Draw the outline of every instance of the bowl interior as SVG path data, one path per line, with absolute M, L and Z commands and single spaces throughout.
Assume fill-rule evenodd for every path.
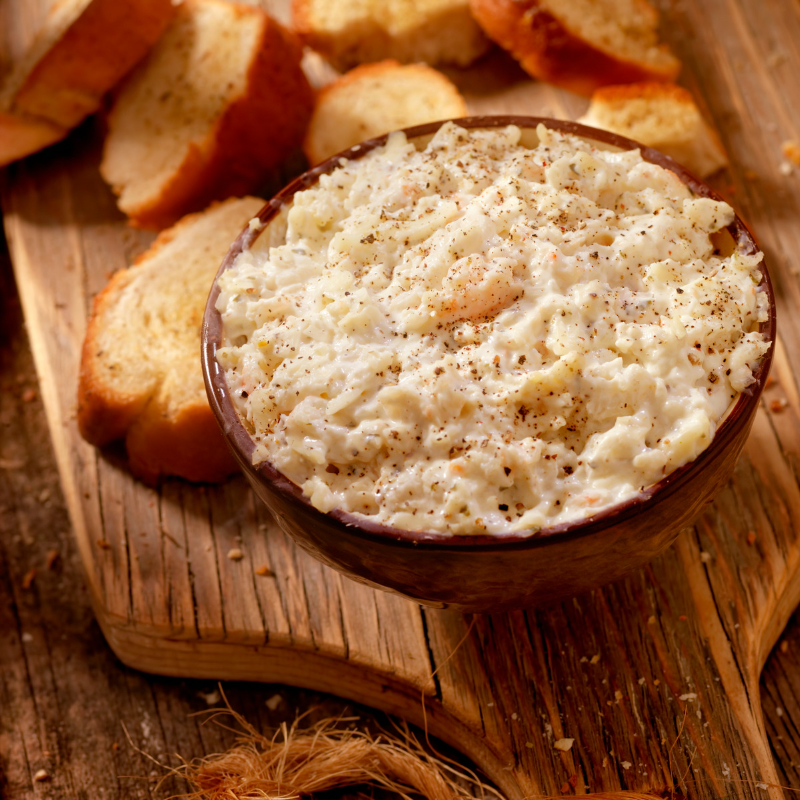
M 772 359 L 771 347 L 754 370 L 755 382 L 732 402 L 709 447 L 695 459 L 628 500 L 607 508 L 588 518 L 540 529 L 534 537 L 528 533 L 451 535 L 422 531 L 408 531 L 372 522 L 337 509 L 324 515 L 312 508 L 300 488 L 268 463 L 252 465 L 254 444 L 233 405 L 227 387 L 224 374 L 216 362 L 216 350 L 222 341 L 221 318 L 215 307 L 219 291 L 215 280 L 205 314 L 203 333 L 203 363 L 211 405 L 244 469 L 282 494 L 292 505 L 304 507 L 304 511 L 325 517 L 365 540 L 388 540 L 413 544 L 417 548 L 432 550 L 516 548 L 540 548 L 553 541 L 591 536 L 647 510 L 656 497 L 662 499 L 679 491 L 691 481 L 701 480 L 705 465 L 713 459 L 715 451 L 723 449 L 754 414 Z M 671 170 L 698 196 L 722 200 L 715 192 L 666 155 L 619 136 L 571 122 L 531 117 L 467 117 L 456 122 L 465 128 L 494 128 L 514 124 L 521 128 L 523 146 L 535 147 L 539 140 L 536 129 L 539 124 L 589 140 L 599 148 L 617 150 L 640 149 L 644 159 Z M 295 180 L 271 200 L 258 215 L 263 228 L 248 227 L 237 239 L 222 265 L 219 274 L 228 269 L 242 250 L 264 251 L 283 242 L 291 201 L 295 193 L 314 184 L 321 174 L 328 174 L 339 165 L 341 158 L 356 159 L 386 142 L 387 136 L 382 136 L 356 146 L 324 162 Z M 725 254 L 737 249 L 754 254 L 759 248 L 738 215 L 729 227 L 715 235 L 718 248 Z M 769 342 L 775 339 L 775 304 L 768 272 L 762 263 L 762 280 L 759 289 L 769 296 L 769 319 L 759 327 Z M 425 147 L 442 123 L 433 123 L 408 129 L 406 134 L 419 150 Z

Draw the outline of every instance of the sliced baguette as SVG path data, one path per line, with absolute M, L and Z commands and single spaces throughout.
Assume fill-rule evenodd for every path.
M 218 0 L 185 0 L 171 25 L 145 61 L 134 72 L 120 90 L 111 112 L 100 172 L 118 196 L 118 205 L 135 225 L 157 229 L 172 223 L 186 212 L 203 208 L 212 200 L 254 191 L 277 164 L 300 145 L 313 105 L 313 93 L 300 66 L 301 49 L 296 39 L 259 8 Z
M 305 43 L 322 53 L 337 70 L 344 71 L 362 63 L 391 59 L 403 62 L 450 63 L 466 66 L 487 51 L 489 43 L 469 11 L 469 0 L 367 0 L 292 0 L 293 27 Z
M 470 0 L 473 14 L 488 36 L 513 55 L 530 75 L 587 97 L 600 86 L 645 81 L 674 81 L 680 69 L 680 61 L 657 38 L 658 13 L 646 0 Z
M 83 438 L 98 447 L 124 437 L 132 472 L 148 483 L 155 483 L 161 475 L 176 475 L 192 481 L 212 482 L 222 480 L 237 469 L 207 402 L 200 363 L 200 333 L 205 304 L 214 276 L 233 240 L 265 203 L 259 198 L 249 197 L 222 202 L 201 213 L 190 215 L 159 236 L 150 249 L 129 268 L 115 274 L 107 286 L 95 299 L 83 347 L 78 392 L 78 426 Z
M 0 166 L 36 151 L 62 138 L 86 117 L 99 109 L 104 95 L 143 57 L 162 33 L 176 11 L 171 0 L 64 0 L 54 4 L 29 48 L 10 68 L 0 87 Z
M 710 175 L 727 164 L 726 154 L 717 134 L 704 120 L 690 93 L 679 85 L 663 83 L 643 83 L 606 87 L 598 90 L 593 94 L 588 112 L 577 121 L 584 124 L 614 132 L 659 150 L 672 157 L 700 178 Z
M 357 67 L 326 87 L 319 93 L 304 144 L 304 150 L 310 163 L 315 164 L 361 141 L 395 130 L 437 120 L 464 116 L 468 113 L 465 101 L 452 82 L 440 72 L 423 64 L 402 65 L 392 59 L 381 62 Z

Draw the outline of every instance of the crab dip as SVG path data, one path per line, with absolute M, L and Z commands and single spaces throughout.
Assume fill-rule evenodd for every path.
M 523 533 L 583 519 L 633 496 L 696 457 L 708 446 L 728 407 L 753 380 L 752 369 L 769 347 L 758 328 L 768 315 L 767 295 L 759 290 L 761 256 L 720 250 L 718 232 L 735 218 L 728 204 L 696 196 L 672 172 L 643 160 L 638 150 L 616 152 L 539 125 L 537 146 L 521 146 L 519 127 L 469 131 L 447 122 L 421 151 L 398 132 L 363 157 L 347 160 L 295 198 L 272 228 L 269 247 L 258 239 L 219 278 L 224 344 L 217 355 L 239 414 L 255 443 L 254 464 L 267 461 L 302 488 L 312 505 L 323 512 L 340 509 L 385 525 L 446 535 Z

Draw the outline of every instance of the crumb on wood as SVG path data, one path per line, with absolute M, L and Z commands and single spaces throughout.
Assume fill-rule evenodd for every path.
M 678 616 L 679 621 L 685 621 L 688 619 L 687 615 L 683 614 L 682 614 Z
M 782 153 L 787 160 L 800 167 L 800 142 L 796 140 L 789 140 L 782 143 Z
M 256 575 L 263 577 L 270 577 L 275 574 L 270 570 L 268 566 L 263 564 L 254 569 Z
M 198 696 L 203 699 L 207 706 L 211 706 L 215 705 L 220 702 L 221 697 L 220 692 L 216 689 L 215 689 L 208 693 L 202 692 L 198 692 Z
M 36 390 L 32 388 L 28 388 L 23 391 L 21 398 L 24 402 L 28 403 L 32 402 L 36 399 L 37 395 Z
M 111 550 L 111 545 L 107 540 L 103 539 L 97 539 L 96 543 L 98 547 L 104 550 Z
M 51 571 L 56 568 L 60 557 L 59 551 L 55 549 L 48 550 L 46 561 L 46 568 Z
M 589 663 L 594 665 L 595 664 L 599 663 L 600 659 L 600 654 L 596 654 L 590 659 Z
M 781 653 L 787 653 L 789 648 L 789 645 L 788 640 L 783 639 L 780 644 L 779 648 Z
M 227 556 L 229 560 L 235 561 L 239 561 L 244 558 L 244 554 L 241 549 L 237 548 L 231 548 L 228 552 Z
M 283 697 L 279 694 L 275 694 L 265 701 L 265 705 L 272 711 L 275 711 L 278 707 L 283 701 Z
M 555 749 L 565 752 L 569 751 L 572 747 L 574 743 L 574 738 L 560 738 L 554 742 Z
M 24 576 L 22 582 L 22 586 L 23 590 L 29 590 L 31 587 L 35 579 L 37 574 L 37 570 L 35 568 L 31 568 Z
M 577 774 L 573 774 L 568 778 L 568 782 L 571 787 L 574 788 L 576 787 L 578 782 L 578 778 Z
M 566 794 L 570 792 L 571 788 L 568 782 L 564 782 L 561 787 L 560 789 L 560 793 L 562 794 Z
M 48 772 L 44 769 L 39 769 L 33 776 L 35 782 L 45 782 L 50 780 L 50 776 Z
M 705 551 L 700 551 L 700 559 L 702 563 L 708 563 L 712 561 L 712 556 L 709 552 Z
M 774 413 L 779 413 L 783 411 L 788 405 L 788 401 L 784 398 L 778 398 L 770 401 L 769 406 L 770 410 Z
M 747 540 L 747 544 L 751 546 L 756 542 L 757 536 L 755 532 L 751 530 L 751 531 L 748 532 L 746 542 Z
M 793 168 L 791 162 L 785 161 L 780 164 L 778 169 L 780 174 L 786 177 L 790 176 L 793 172 Z

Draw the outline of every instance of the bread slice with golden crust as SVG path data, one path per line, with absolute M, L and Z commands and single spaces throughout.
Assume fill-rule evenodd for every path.
M 403 63 L 424 62 L 429 64 L 450 63 L 466 66 L 488 50 L 489 43 L 470 13 L 468 0 L 334 0 L 292 0 L 293 27 L 305 43 L 321 53 L 341 72 L 359 64 L 393 58 Z
M 0 166 L 36 151 L 62 138 L 86 117 L 99 109 L 105 94 L 141 59 L 160 36 L 176 11 L 171 0 L 63 0 L 53 5 L 27 51 L 11 66 L 0 87 Z
M 201 213 L 190 215 L 160 234 L 152 246 L 129 268 L 117 272 L 103 291 L 96 295 L 83 346 L 78 392 L 78 426 L 83 438 L 98 447 L 124 437 L 133 474 L 152 484 L 165 474 L 179 476 L 192 481 L 210 482 L 222 480 L 237 469 L 206 399 L 200 361 L 201 326 L 206 300 L 217 270 L 234 239 L 265 203 L 260 198 L 248 197 L 222 202 Z
M 131 75 L 120 90 L 109 116 L 109 125 L 100 172 L 118 196 L 118 206 L 138 226 L 158 229 L 172 223 L 186 212 L 203 208 L 212 200 L 252 192 L 285 157 L 299 147 L 313 106 L 313 93 L 300 66 L 301 48 L 295 38 L 259 8 L 220 0 L 185 0 L 171 25 L 143 63 Z
M 646 0 L 469 0 L 473 15 L 490 38 L 512 54 L 529 74 L 536 78 L 586 96 L 601 86 L 646 81 L 673 81 L 679 73 L 680 61 L 657 39 L 658 13 Z
M 659 150 L 672 157 L 701 179 L 727 165 L 725 151 L 715 130 L 706 123 L 690 93 L 682 87 L 666 83 L 641 83 L 599 88 L 592 96 L 589 110 L 578 121 L 584 124 L 614 132 Z
M 395 130 L 437 120 L 461 117 L 467 114 L 466 103 L 454 84 L 440 72 L 424 64 L 402 65 L 392 59 L 377 63 L 363 65 L 352 70 L 320 91 L 306 136 L 303 148 L 310 163 L 315 164 L 361 141 Z

